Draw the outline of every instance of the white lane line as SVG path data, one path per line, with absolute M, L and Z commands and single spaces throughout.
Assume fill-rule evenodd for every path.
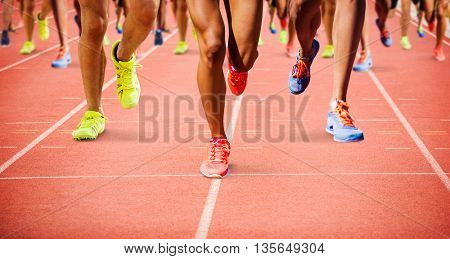
M 52 133 L 63 124 L 67 121 L 74 115 L 86 106 L 87 102 L 84 100 L 49 128 L 41 134 L 24 148 L 14 155 L 0 166 L 0 174 L 1 174 L 16 161 L 26 154 L 33 148 Z M 144 53 L 141 58 L 137 59 L 137 62 L 139 62 L 146 58 L 149 55 L 159 48 L 159 46 L 154 46 Z M 113 77 L 103 85 L 102 91 L 104 92 L 106 90 L 115 82 L 116 78 Z M 168 40 L 172 37 L 177 33 L 178 29 L 174 29 L 173 32 L 168 35 L 163 40 Z
M 5 71 L 16 66 L 26 62 L 30 60 L 40 56 L 55 49 L 59 48 L 59 43 L 53 46 L 46 49 L 42 51 L 29 56 L 18 61 L 2 68 L 0 68 L 0 73 Z M 71 38 L 69 38 L 67 42 L 68 44 L 78 39 L 79 37 L 78 35 Z M 115 24 L 115 20 L 113 20 L 108 23 L 108 28 L 111 24 Z
M 377 134 L 386 135 L 401 135 L 401 132 L 399 131 L 377 131 Z
M 9 125 L 24 125 L 39 124 L 50 124 L 53 122 L 33 122 L 29 121 L 31 122 L 7 122 L 4 124 Z
M 415 101 L 418 99 L 414 98 L 396 98 L 400 101 Z
M 448 191 L 450 191 L 450 183 L 449 179 L 442 168 L 422 141 L 406 118 L 395 103 L 373 71 L 369 70 L 368 74 L 380 92 L 388 103 L 398 119 L 401 123 L 411 138 L 419 149 L 434 171 L 444 184 Z
M 199 223 L 195 236 L 196 239 L 206 239 L 208 234 L 209 228 L 211 224 L 215 206 L 220 188 L 221 183 L 221 179 L 213 179 L 210 186 Z M 234 101 L 232 105 L 232 112 L 229 124 L 226 133 L 228 139 L 231 145 L 233 141 L 233 137 L 235 130 L 238 118 L 243 95 L 239 95 Z
M 0 146 L 0 149 L 14 149 L 18 147 L 15 146 Z
M 433 149 L 437 150 L 450 150 L 450 148 L 448 147 L 437 147 Z
M 441 122 L 450 122 L 450 119 L 440 119 Z
M 447 132 L 445 131 L 423 131 L 424 135 L 447 135 Z
M 82 179 L 108 179 L 112 178 L 114 179 L 119 177 L 122 178 L 147 178 L 170 177 L 196 177 L 201 178 L 205 177 L 198 173 L 192 173 L 174 174 L 165 173 L 163 174 L 153 174 L 131 175 L 84 175 L 42 176 L 34 176 L 12 177 L 0 177 L 0 180 L 59 180 Z M 433 176 L 436 174 L 432 172 L 366 172 L 368 173 L 360 172 L 353 173 L 331 173 L 327 175 L 340 176 L 403 176 L 401 175 L 410 176 L 415 176 L 426 175 Z M 272 173 L 239 173 L 237 174 L 233 174 L 227 177 L 292 177 L 313 176 L 324 177 L 325 175 L 318 173 L 278 173 L 280 174 Z
M 367 101 L 379 101 L 382 99 L 378 98 L 363 98 L 360 100 Z
M 64 149 L 67 147 L 63 146 L 41 146 L 42 149 Z
M 406 147 L 385 147 L 385 150 L 409 150 L 412 148 Z
M 237 147 L 237 149 L 254 150 L 260 150 L 263 148 L 261 147 L 254 147 L 250 146 L 248 147 Z
M 79 97 L 69 97 L 63 96 L 65 97 L 61 97 L 61 99 L 68 100 L 80 100 L 83 98 Z

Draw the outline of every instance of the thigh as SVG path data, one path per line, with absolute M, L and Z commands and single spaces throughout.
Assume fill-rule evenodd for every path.
M 94 1 L 90 0 L 78 0 L 82 12 L 89 10 L 89 14 L 90 13 L 101 15 L 101 17 L 106 17 L 108 16 L 109 2 L 108 0 L 98 0 Z
M 217 0 L 187 0 L 188 9 L 193 23 L 196 29 L 200 35 L 199 39 L 201 44 L 208 36 L 216 36 L 220 34 L 224 34 L 224 25 L 222 17 L 220 12 L 219 1 Z M 214 34 L 212 35 L 206 35 L 208 34 Z
M 224 0 L 227 11 L 228 20 L 230 31 L 230 39 L 234 38 L 239 48 L 240 44 L 249 44 L 255 48 L 257 47 L 258 42 L 260 35 L 262 19 L 263 4 L 263 0 Z

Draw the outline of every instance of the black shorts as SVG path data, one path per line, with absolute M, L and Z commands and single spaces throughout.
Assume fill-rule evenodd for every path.
M 390 9 L 395 9 L 396 8 L 398 4 L 398 0 L 392 0 Z
M 124 0 L 117 0 L 118 2 L 118 6 L 120 7 L 124 7 Z
M 271 7 L 275 7 L 273 8 L 277 7 L 277 1 L 275 0 L 271 0 Z
M 424 0 L 412 0 L 412 1 L 415 5 L 419 4 L 419 9 L 422 11 L 426 10 L 424 8 Z

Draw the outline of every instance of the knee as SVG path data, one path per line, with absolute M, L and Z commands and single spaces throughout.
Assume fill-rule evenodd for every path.
M 212 66 L 212 64 L 216 63 L 223 60 L 225 53 L 225 48 L 226 50 L 224 36 L 220 33 L 209 33 L 207 32 L 202 35 L 205 35 L 204 40 L 204 44 L 202 53 L 202 57 L 207 64 Z
M 177 4 L 177 8 L 181 9 L 180 10 L 180 11 L 185 12 L 187 12 L 187 7 L 188 9 L 186 1 L 178 1 Z
M 83 14 L 82 25 L 82 37 L 87 37 L 97 42 L 101 42 L 102 41 L 107 29 L 108 23 L 108 19 L 106 15 L 107 14 L 103 15 L 93 12 L 84 12 Z
M 132 12 L 134 17 L 139 24 L 145 28 L 150 28 L 153 24 L 153 22 L 157 14 L 157 8 L 153 1 L 145 1 L 145 2 L 142 6 L 138 6 L 134 7 L 131 11 Z

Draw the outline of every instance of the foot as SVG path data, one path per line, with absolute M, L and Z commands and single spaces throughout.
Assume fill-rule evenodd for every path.
M 288 44 L 290 43 L 286 44 L 286 55 L 290 58 L 292 58 L 296 56 L 293 46 L 293 44 L 292 43 Z
M 381 28 L 381 26 L 379 22 L 379 19 L 376 19 L 376 23 L 378 30 L 379 28 L 380 34 L 380 39 L 382 43 L 385 47 L 390 47 L 392 44 L 392 38 L 390 32 L 385 28 Z
M 319 42 L 314 38 L 312 46 L 312 52 L 310 56 L 306 57 L 302 57 L 298 54 L 296 63 L 293 67 L 289 76 L 289 80 L 288 87 L 291 93 L 296 95 L 301 93 L 305 91 L 309 84 L 311 75 L 310 74 L 310 69 L 313 61 L 320 47 Z
M 1 42 L 1 47 L 8 47 L 10 45 L 10 41 L 9 34 L 8 30 L 4 30 L 2 31 Z
M 332 44 L 328 44 L 325 48 L 325 49 L 322 53 L 322 58 L 332 58 L 334 55 L 334 46 Z
M 229 171 L 229 167 L 228 158 L 230 154 L 230 145 L 226 138 L 214 138 L 210 140 L 208 154 L 208 158 L 201 164 L 200 168 L 200 172 L 205 176 L 209 178 L 218 178 L 220 179 L 228 175 Z
M 418 36 L 421 38 L 425 37 L 425 33 L 422 26 L 419 26 L 417 30 Z
M 119 61 L 116 54 L 120 43 L 120 39 L 113 44 L 111 51 L 111 57 L 113 61 L 115 69 L 117 80 L 117 86 L 116 91 L 120 102 L 123 108 L 130 109 L 134 107 L 138 104 L 140 95 L 140 84 L 137 75 L 136 70 L 137 64 L 135 64 L 136 58 L 134 53 L 130 61 Z
M 362 72 L 367 71 L 373 66 L 371 54 L 366 51 L 361 51 L 358 59 L 356 64 L 353 66 L 353 70 L 358 72 Z
M 48 25 L 48 18 L 41 19 L 40 17 L 40 13 L 38 13 L 37 16 L 38 26 L 39 38 L 44 41 L 48 39 L 50 34 L 49 28 Z
M 229 56 L 227 52 L 228 66 L 229 70 L 227 76 L 227 83 L 232 93 L 237 96 L 241 95 L 245 90 L 247 84 L 248 76 L 248 72 L 239 71 L 234 68 L 231 64 L 231 61 Z
M 105 129 L 106 119 L 101 113 L 93 111 L 86 111 L 80 122 L 77 127 L 72 133 L 73 139 L 78 141 L 85 140 L 95 140 Z
M 179 55 L 184 54 L 188 51 L 188 46 L 186 41 L 179 41 L 173 52 L 174 52 L 175 55 Z
M 272 34 L 276 34 L 277 32 L 276 27 L 274 23 L 272 23 L 269 25 L 269 29 L 271 33 Z
M 123 33 L 123 29 L 121 24 L 119 23 L 117 23 L 116 26 L 116 30 L 118 34 L 122 34 Z
M 287 33 L 285 29 L 283 29 L 280 31 L 279 40 L 282 44 L 286 44 L 288 42 L 287 37 Z
M 26 55 L 30 54 L 35 50 L 35 46 L 33 42 L 31 41 L 26 41 L 20 51 L 20 54 Z
M 155 34 L 154 45 L 163 45 L 163 41 L 164 41 L 163 39 L 162 30 L 160 29 L 156 29 Z
M 336 106 L 332 111 L 328 112 L 328 116 L 326 128 L 326 132 L 327 132 L 334 136 L 334 141 L 339 142 L 353 142 L 360 141 L 364 140 L 363 132 L 356 127 L 353 122 L 354 122 L 348 110 L 349 108 L 348 104 L 342 100 L 338 100 Z
M 407 36 L 403 36 L 401 39 L 400 43 L 403 49 L 406 50 L 410 50 L 412 47 L 411 43 L 410 43 L 408 38 Z
M 67 68 L 68 65 L 71 64 L 71 55 L 69 50 L 64 47 L 61 47 L 59 51 L 59 53 L 57 57 L 53 62 L 52 60 L 51 66 L 55 68 Z
M 444 53 L 444 51 L 442 47 L 443 46 L 439 46 L 434 49 L 434 57 L 437 61 L 441 62 L 445 61 L 446 57 Z

